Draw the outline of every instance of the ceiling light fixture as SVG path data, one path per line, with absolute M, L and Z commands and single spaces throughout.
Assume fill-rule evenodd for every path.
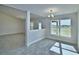
M 49 10 L 48 18 L 49 16 L 49 18 L 53 18 L 54 17 L 53 10 Z

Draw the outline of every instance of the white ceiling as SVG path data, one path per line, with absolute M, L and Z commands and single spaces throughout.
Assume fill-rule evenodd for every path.
M 22 10 L 11 7 L 8 7 L 4 5 L 0 5 L 0 12 L 3 13 L 4 13 L 13 17 L 15 17 L 19 19 L 25 19 L 25 18 L 27 11 L 22 11 Z M 40 16 L 32 13 L 31 12 L 31 16 L 30 14 L 31 18 L 38 18 Z
M 69 4 L 8 4 L 10 5 L 7 4 L 6 6 L 14 7 L 15 8 L 20 9 L 24 11 L 28 11 L 27 10 L 31 12 L 32 13 L 42 16 L 47 17 L 48 13 L 49 8 L 50 9 L 53 9 L 54 11 L 54 15 L 57 15 L 70 13 L 77 12 L 77 11 L 79 8 L 79 4 L 71 4 L 73 5 Z
M 13 8 L 4 6 L 5 5 L 0 5 L 0 12 L 3 13 L 4 13 L 13 17 L 19 18 L 20 19 L 24 19 L 24 17 L 27 12 L 25 14 L 25 12 L 18 9 Z

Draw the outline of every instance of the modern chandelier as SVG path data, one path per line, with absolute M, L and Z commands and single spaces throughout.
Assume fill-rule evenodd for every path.
M 54 17 L 53 10 L 49 10 L 48 18 L 49 16 L 49 18 L 53 18 Z

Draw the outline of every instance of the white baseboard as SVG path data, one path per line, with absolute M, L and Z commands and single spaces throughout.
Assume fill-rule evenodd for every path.
M 40 38 L 40 39 L 33 41 L 29 43 L 27 43 L 27 47 L 39 41 L 44 39 L 45 38 Z

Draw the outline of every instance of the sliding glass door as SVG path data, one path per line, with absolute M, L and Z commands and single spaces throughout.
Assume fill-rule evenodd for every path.
M 51 21 L 51 33 L 52 35 L 56 35 L 66 37 L 71 37 L 71 19 L 61 19 L 59 20 Z
M 66 19 L 64 20 L 60 20 L 60 36 L 69 37 L 71 37 L 71 20 L 70 19 Z
M 59 31 L 58 26 L 58 21 L 52 21 L 51 26 L 51 34 L 59 35 L 58 34 L 58 29 Z

